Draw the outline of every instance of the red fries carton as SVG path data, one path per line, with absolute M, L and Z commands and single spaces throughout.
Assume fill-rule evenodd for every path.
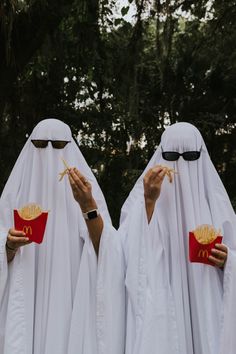
M 216 246 L 214 245 L 218 243 L 222 243 L 222 236 L 220 236 L 220 231 L 216 231 L 213 226 L 207 225 L 200 225 L 195 231 L 189 232 L 189 258 L 190 262 L 195 262 L 202 263 L 214 266 L 215 265 L 211 262 L 210 262 L 208 258 L 211 254 L 211 250 Z
M 24 207 L 19 210 L 14 209 L 14 219 L 15 229 L 21 231 L 25 232 L 26 236 L 30 239 L 28 240 L 35 242 L 39 244 L 42 243 L 46 226 L 48 216 L 48 212 L 43 212 L 39 206 L 35 204 L 31 204 Z

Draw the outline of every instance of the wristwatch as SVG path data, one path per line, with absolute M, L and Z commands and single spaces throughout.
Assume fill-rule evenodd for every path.
M 100 215 L 99 211 L 97 210 L 99 209 L 94 209 L 89 211 L 81 214 L 83 215 L 83 216 L 85 220 L 90 220 L 94 219 Z

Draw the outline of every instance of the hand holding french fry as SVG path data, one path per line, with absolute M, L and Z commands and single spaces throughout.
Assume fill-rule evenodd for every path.
M 144 177 L 143 181 L 144 189 L 144 195 L 148 222 L 150 222 L 152 216 L 156 201 L 159 197 L 160 196 L 162 183 L 166 175 L 168 178 L 170 183 L 172 183 L 173 179 L 173 178 L 172 174 L 177 173 L 174 169 L 168 167 L 166 166 L 158 165 L 154 167 L 148 170 L 148 171 Z
M 165 176 L 166 172 L 165 168 L 162 166 L 156 166 L 152 168 L 148 170 L 148 171 L 144 177 L 143 181 L 144 189 L 144 195 L 145 201 L 146 211 L 148 222 L 150 222 L 154 209 L 156 201 L 159 197 L 161 190 L 161 186 Z
M 62 161 L 64 165 L 65 169 L 64 171 L 60 173 L 60 177 L 59 181 L 61 181 L 65 175 L 68 175 L 73 194 L 73 195 L 75 199 L 79 204 L 83 212 L 86 212 L 93 209 L 96 209 L 97 207 L 95 200 L 93 199 L 92 192 L 92 188 L 90 182 L 81 174 L 77 168 L 71 168 L 66 161 L 62 157 Z
M 73 195 L 75 199 L 79 204 L 83 212 L 86 212 L 93 209 L 96 209 L 97 207 L 96 203 L 92 195 L 92 187 L 89 181 L 79 172 L 77 168 L 69 168 L 68 173 L 68 175 L 73 194 Z
M 161 186 L 165 176 L 167 176 L 169 180 L 170 184 L 171 182 L 172 184 L 173 178 L 172 174 L 178 173 L 173 169 L 166 166 L 158 165 L 148 170 L 146 174 L 143 181 L 144 185 L 144 193 L 145 199 L 147 199 L 155 202 L 158 198 L 160 194 L 161 190 Z
M 165 176 L 166 172 L 165 168 L 161 166 L 156 166 L 152 168 L 148 170 L 148 171 L 144 177 L 143 181 L 144 189 L 144 196 L 146 201 L 154 202 L 155 203 L 159 196 L 161 191 L 161 186 Z

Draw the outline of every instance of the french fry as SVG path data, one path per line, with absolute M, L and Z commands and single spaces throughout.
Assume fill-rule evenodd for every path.
M 60 173 L 59 174 L 60 178 L 59 179 L 60 182 L 67 173 L 70 167 L 69 166 L 65 160 L 63 159 L 65 158 L 61 158 L 65 168 L 65 170 Z
M 173 181 L 173 176 L 174 174 L 178 174 L 179 173 L 172 168 L 162 165 L 160 166 L 166 169 L 166 174 L 168 178 L 170 183 L 174 182 Z

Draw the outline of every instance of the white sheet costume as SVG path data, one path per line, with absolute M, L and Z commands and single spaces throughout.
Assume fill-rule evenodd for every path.
M 97 258 L 78 204 L 73 197 L 70 185 L 67 176 L 60 183 L 58 180 L 59 174 L 64 168 L 61 157 L 65 159 L 70 166 L 76 166 L 92 185 L 93 195 L 97 203 L 105 224 L 109 226 L 110 220 L 104 198 L 95 178 L 76 144 L 72 138 L 70 128 L 62 122 L 54 119 L 46 119 L 37 125 L 26 143 L 12 171 L 1 197 L 0 204 L 0 354 L 97 354 L 96 331 L 96 284 Z M 43 242 L 40 246 L 34 243 L 20 248 L 12 262 L 7 264 L 5 249 L 6 238 L 9 228 L 14 226 L 13 215 L 13 209 L 20 208 L 30 202 L 38 203 L 44 210 L 49 210 L 49 215 Z M 71 141 L 62 149 L 54 149 L 50 142 L 46 148 L 38 149 L 33 146 L 31 139 L 43 139 Z
M 210 159 L 204 142 L 198 130 L 189 123 L 177 123 L 166 129 L 162 137 L 160 145 L 142 175 L 137 182 L 123 206 L 120 230 L 120 237 L 123 241 L 125 283 L 127 295 L 127 313 L 126 354 L 236 354 L 236 307 L 234 303 L 236 296 L 236 222 L 235 215 L 224 187 Z M 222 230 L 224 244 L 228 246 L 228 259 L 223 271 L 216 267 L 197 263 L 190 263 L 188 259 L 188 233 L 200 224 L 209 224 Z M 160 196 L 156 203 L 155 209 L 150 223 L 148 226 L 144 199 L 143 178 L 147 171 L 158 164 L 166 165 L 175 169 L 179 173 L 174 178 L 173 183 L 169 183 L 168 178 L 164 179 Z M 202 151 L 199 160 L 187 162 L 181 156 L 178 161 L 172 162 L 162 160 L 161 145 L 164 151 Z M 115 296 L 105 281 L 103 291 L 110 293 L 110 298 Z M 108 316 L 109 309 L 103 311 L 104 317 Z M 104 268 L 112 268 L 111 264 L 103 264 Z M 124 354 L 122 348 L 115 353 Z M 113 353 L 105 350 L 100 353 L 108 354 Z M 118 293 L 123 294 L 122 285 Z M 116 302 L 118 295 L 114 299 L 114 307 Z M 102 271 L 98 274 L 102 279 Z M 117 277 L 113 270 L 113 278 Z M 106 343 L 106 335 L 102 343 Z

